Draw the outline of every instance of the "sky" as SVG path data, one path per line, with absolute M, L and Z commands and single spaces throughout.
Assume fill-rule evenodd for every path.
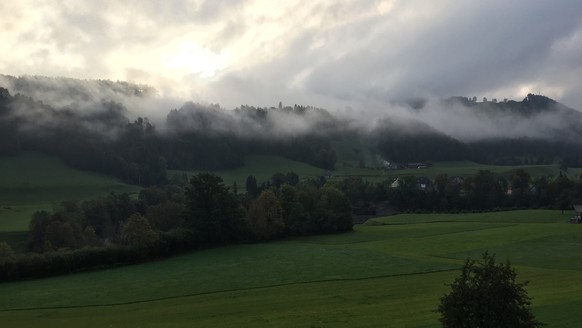
M 452 96 L 522 99 L 529 93 L 546 95 L 578 110 L 582 108 L 582 0 L 390 0 L 302 1 L 248 0 L 186 0 L 62 1 L 20 0 L 0 2 L 0 73 L 11 75 L 36 75 L 96 79 L 123 80 L 153 85 L 161 97 L 177 97 L 198 102 L 217 103 L 226 108 L 233 108 L 243 104 L 263 106 L 302 104 L 334 109 L 385 108 L 417 98 L 444 98 Z

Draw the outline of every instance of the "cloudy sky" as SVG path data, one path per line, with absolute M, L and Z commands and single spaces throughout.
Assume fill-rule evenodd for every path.
M 267 106 L 298 103 L 333 108 L 382 106 L 420 97 L 446 97 L 456 95 L 520 100 L 529 92 L 547 95 L 582 111 L 582 0 L 390 0 L 302 1 L 248 0 L 136 0 L 114 1 L 105 0 L 65 1 L 20 0 L 0 2 L 0 73 L 14 75 L 38 75 L 123 80 L 151 84 L 164 96 L 176 96 L 189 100 L 216 103 L 228 108 L 244 104 Z

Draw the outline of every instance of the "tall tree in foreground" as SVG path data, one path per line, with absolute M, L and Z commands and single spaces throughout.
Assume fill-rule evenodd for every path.
M 122 240 L 125 245 L 135 246 L 142 247 L 149 247 L 157 243 L 159 239 L 158 235 L 152 228 L 146 218 L 139 214 L 132 214 L 128 219 L 126 223 L 123 225 L 121 230 L 122 234 Z
M 331 186 L 325 186 L 319 190 L 320 195 L 316 207 L 316 215 L 312 216 L 312 220 L 313 228 L 316 233 L 330 233 L 351 231 L 353 226 L 352 211 L 350 202 L 347 196 L 339 190 Z
M 531 299 L 525 289 L 527 282 L 521 283 L 516 282 L 516 274 L 509 262 L 496 264 L 494 255 L 489 255 L 486 251 L 479 262 L 467 259 L 460 275 L 451 285 L 451 291 L 442 297 L 438 310 L 441 314 L 440 321 L 445 328 L 531 328 L 544 326 L 536 320 L 530 310 Z
M 14 254 L 14 252 L 10 245 L 7 243 L 3 241 L 0 241 L 0 258 L 10 256 Z
M 221 177 L 203 172 L 192 177 L 189 185 L 186 189 L 186 224 L 189 224 L 193 231 L 198 237 L 199 242 L 206 244 L 227 244 L 243 239 L 248 231 L 248 224 L 246 220 L 246 213 L 244 209 L 240 204 L 233 193 L 231 193 L 225 185 Z
M 273 190 L 267 189 L 261 193 L 257 199 L 253 201 L 250 205 L 248 214 L 251 228 L 255 235 L 260 240 L 268 240 L 275 239 L 281 236 L 284 230 L 283 211 L 279 200 Z
M 256 197 L 257 196 L 259 191 L 258 188 L 257 181 L 255 177 L 251 175 L 249 175 L 246 180 L 246 187 L 247 193 L 251 195 L 252 197 Z

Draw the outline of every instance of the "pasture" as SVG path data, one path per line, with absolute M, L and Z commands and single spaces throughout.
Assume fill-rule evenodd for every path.
M 514 169 L 523 169 L 533 177 L 546 176 L 555 177 L 560 174 L 559 165 L 531 165 L 511 166 L 485 165 L 467 161 L 457 162 L 437 162 L 431 167 L 420 169 L 387 170 L 369 167 L 361 168 L 351 165 L 344 165 L 338 161 L 332 175 L 332 180 L 341 180 L 352 177 L 358 177 L 370 182 L 381 182 L 394 177 L 414 175 L 420 177 L 427 177 L 433 179 L 440 174 L 446 174 L 450 176 L 461 176 L 465 177 L 474 175 L 480 170 L 488 170 L 499 174 L 508 176 Z M 232 170 L 216 170 L 208 172 L 221 176 L 227 186 L 232 187 L 235 181 L 239 192 L 246 192 L 245 185 L 248 176 L 253 174 L 259 184 L 267 182 L 276 173 L 295 172 L 301 179 L 318 178 L 324 176 L 325 170 L 313 166 L 308 164 L 276 156 L 262 155 L 250 155 L 246 157 L 245 166 Z M 565 173 L 573 179 L 579 177 L 582 173 L 582 169 L 570 169 Z M 189 177 L 202 171 L 193 171 L 169 170 L 168 175 L 186 173 Z
M 582 304 L 582 256 L 578 248 L 582 243 L 582 225 L 567 224 L 570 213 L 561 215 L 559 211 L 530 210 L 524 211 L 465 214 L 411 214 L 375 219 L 368 224 L 356 226 L 354 233 L 296 238 L 272 243 L 234 246 L 205 250 L 150 263 L 39 280 L 0 284 L 0 324 L 4 327 L 128 327 L 367 327 L 439 327 L 436 310 L 439 300 L 467 257 L 477 258 L 486 250 L 497 254 L 499 260 L 510 259 L 516 270 L 519 281 L 530 280 L 527 290 L 533 298 L 533 312 L 550 327 L 572 327 L 578 325 L 578 310 Z
M 140 191 L 138 187 L 125 184 L 116 179 L 99 174 L 71 169 L 59 160 L 43 155 L 35 153 L 27 153 L 13 157 L 0 157 L 0 240 L 8 240 L 16 250 L 21 249 L 21 237 L 28 228 L 28 223 L 33 213 L 39 210 L 50 210 L 56 205 L 65 200 L 83 200 L 105 195 L 112 191 L 134 193 Z
M 280 173 L 295 172 L 299 177 L 303 179 L 320 177 L 324 174 L 324 170 L 308 164 L 301 162 L 290 160 L 282 157 L 266 155 L 248 155 L 245 159 L 245 165 L 239 168 L 231 170 L 221 170 L 209 171 L 222 177 L 226 185 L 230 187 L 236 182 L 239 191 L 245 191 L 245 186 L 246 180 L 249 175 L 253 175 L 259 184 L 269 181 L 275 173 Z M 168 175 L 185 173 L 189 175 L 194 175 L 202 171 L 191 171 L 169 170 Z
M 560 168 L 558 164 L 546 165 L 526 165 L 512 166 L 490 165 L 481 164 L 467 161 L 462 161 L 458 162 L 436 162 L 431 167 L 419 169 L 411 169 L 393 170 L 385 171 L 379 168 L 359 168 L 351 166 L 341 167 L 338 163 L 337 170 L 333 173 L 338 177 L 357 176 L 373 182 L 382 181 L 390 177 L 413 175 L 419 177 L 427 177 L 433 179 L 440 174 L 446 174 L 449 176 L 461 176 L 465 177 L 474 175 L 480 170 L 487 170 L 501 175 L 508 176 L 514 169 L 522 169 L 530 174 L 533 178 L 542 176 L 557 177 L 560 173 Z M 577 168 L 573 168 L 561 173 L 568 175 L 572 179 L 578 178 L 582 173 L 582 169 Z
M 558 164 L 544 165 L 518 165 L 514 166 L 500 165 L 491 165 L 481 164 L 469 161 L 443 162 L 435 162 L 432 167 L 420 169 L 414 169 L 392 170 L 384 172 L 383 168 L 383 158 L 378 150 L 365 143 L 360 140 L 339 139 L 332 142 L 332 146 L 337 156 L 336 169 L 334 173 L 337 177 L 353 176 L 357 176 L 367 180 L 376 182 L 384 180 L 388 177 L 412 175 L 427 177 L 433 179 L 440 174 L 446 174 L 450 176 L 470 176 L 475 174 L 480 170 L 488 170 L 503 175 L 509 175 L 512 170 L 517 169 L 522 169 L 529 173 L 532 177 L 547 176 L 557 177 L 561 172 L 573 178 L 578 178 L 582 173 L 582 169 L 578 168 L 571 168 L 566 171 L 562 170 Z M 365 162 L 365 168 L 359 167 L 360 162 Z

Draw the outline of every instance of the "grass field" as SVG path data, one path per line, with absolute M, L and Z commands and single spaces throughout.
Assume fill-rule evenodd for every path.
M 412 175 L 426 177 L 434 179 L 438 174 L 446 174 L 450 176 L 470 176 L 475 174 L 480 170 L 487 170 L 504 175 L 509 175 L 512 170 L 519 168 L 524 169 L 533 177 L 538 177 L 543 175 L 557 177 L 560 173 L 559 165 L 539 165 L 507 166 L 485 165 L 466 161 L 464 162 L 437 162 L 431 167 L 423 169 L 412 169 L 385 171 L 379 168 L 360 168 L 353 166 L 344 166 L 340 163 L 336 163 L 336 168 L 333 172 L 333 179 L 339 180 L 350 177 L 358 177 L 371 182 L 377 182 L 384 181 L 392 177 Z M 301 179 L 318 178 L 324 175 L 325 170 L 303 163 L 275 156 L 259 155 L 247 156 L 244 167 L 233 170 L 219 170 L 210 172 L 221 176 L 227 186 L 231 187 L 235 181 L 239 191 L 244 192 L 246 179 L 249 175 L 254 175 L 259 183 L 267 182 L 275 173 L 296 172 Z M 582 169 L 569 169 L 567 174 L 573 178 L 582 175 Z M 185 173 L 192 175 L 201 171 L 188 171 L 170 170 L 169 175 Z
M 348 167 L 338 167 L 335 173 L 338 177 L 353 176 L 359 176 L 370 181 L 380 181 L 393 176 L 404 176 L 411 175 L 427 177 L 433 179 L 440 174 L 446 174 L 450 176 L 460 176 L 467 177 L 475 174 L 480 170 L 488 170 L 499 174 L 508 176 L 514 169 L 522 169 L 529 173 L 532 177 L 547 176 L 557 177 L 560 173 L 560 168 L 558 164 L 550 165 L 532 165 L 510 166 L 488 165 L 465 161 L 463 162 L 436 162 L 432 167 L 420 169 L 411 169 L 384 171 L 380 169 Z M 569 169 L 565 174 L 575 179 L 582 174 L 582 169 Z
M 281 173 L 294 172 L 299 175 L 302 179 L 312 178 L 316 178 L 324 174 L 324 170 L 305 163 L 291 160 L 276 156 L 260 155 L 250 155 L 246 157 L 244 166 L 240 168 L 232 170 L 217 170 L 211 172 L 222 177 L 226 185 L 230 187 L 236 182 L 240 191 L 244 191 L 246 180 L 249 175 L 254 175 L 259 184 L 265 182 L 269 181 L 272 176 L 276 173 Z M 168 175 L 186 173 L 190 175 L 199 173 L 201 171 L 189 171 L 169 170 Z
M 519 281 L 530 280 L 527 290 L 533 299 L 533 312 L 550 327 L 576 327 L 579 323 L 578 310 L 582 304 L 582 255 L 578 249 L 582 244 L 582 225 L 566 224 L 570 215 L 556 211 L 532 210 L 528 211 L 438 215 L 401 215 L 377 219 L 369 225 L 356 226 L 354 233 L 298 238 L 273 243 L 235 246 L 202 251 L 156 262 L 102 271 L 0 285 L 0 324 L 4 327 L 127 327 L 365 327 L 438 327 L 438 315 L 435 311 L 440 297 L 448 289 L 445 284 L 453 280 L 466 257 L 478 258 L 485 250 L 496 253 L 499 260 L 510 259 L 517 271 Z
M 28 223 L 32 214 L 39 210 L 50 210 L 61 201 L 68 200 L 82 200 L 104 195 L 113 191 L 135 193 L 140 188 L 125 184 L 113 178 L 98 174 L 71 169 L 58 160 L 37 153 L 29 153 L 14 157 L 0 157 L 0 240 L 6 240 L 12 244 L 13 248 L 20 249 L 22 245 L 22 232 L 28 230 Z
M 337 157 L 336 170 L 335 174 L 340 177 L 351 176 L 359 176 L 370 181 L 380 181 L 385 179 L 390 176 L 396 176 L 413 175 L 434 178 L 439 174 L 446 174 L 450 176 L 467 176 L 474 175 L 479 170 L 488 170 L 503 175 L 507 175 L 513 170 L 519 168 L 523 169 L 529 173 L 532 177 L 547 176 L 558 176 L 561 170 L 558 164 L 546 165 L 526 165 L 512 166 L 484 165 L 468 161 L 448 162 L 436 162 L 432 167 L 424 169 L 414 169 L 398 170 L 383 172 L 382 167 L 382 158 L 379 153 L 379 151 L 357 139 L 340 139 L 332 142 L 332 147 L 336 153 Z M 582 173 L 582 169 L 578 168 L 572 168 L 565 172 L 568 176 L 578 178 Z M 358 168 L 359 161 L 365 162 L 366 168 Z

